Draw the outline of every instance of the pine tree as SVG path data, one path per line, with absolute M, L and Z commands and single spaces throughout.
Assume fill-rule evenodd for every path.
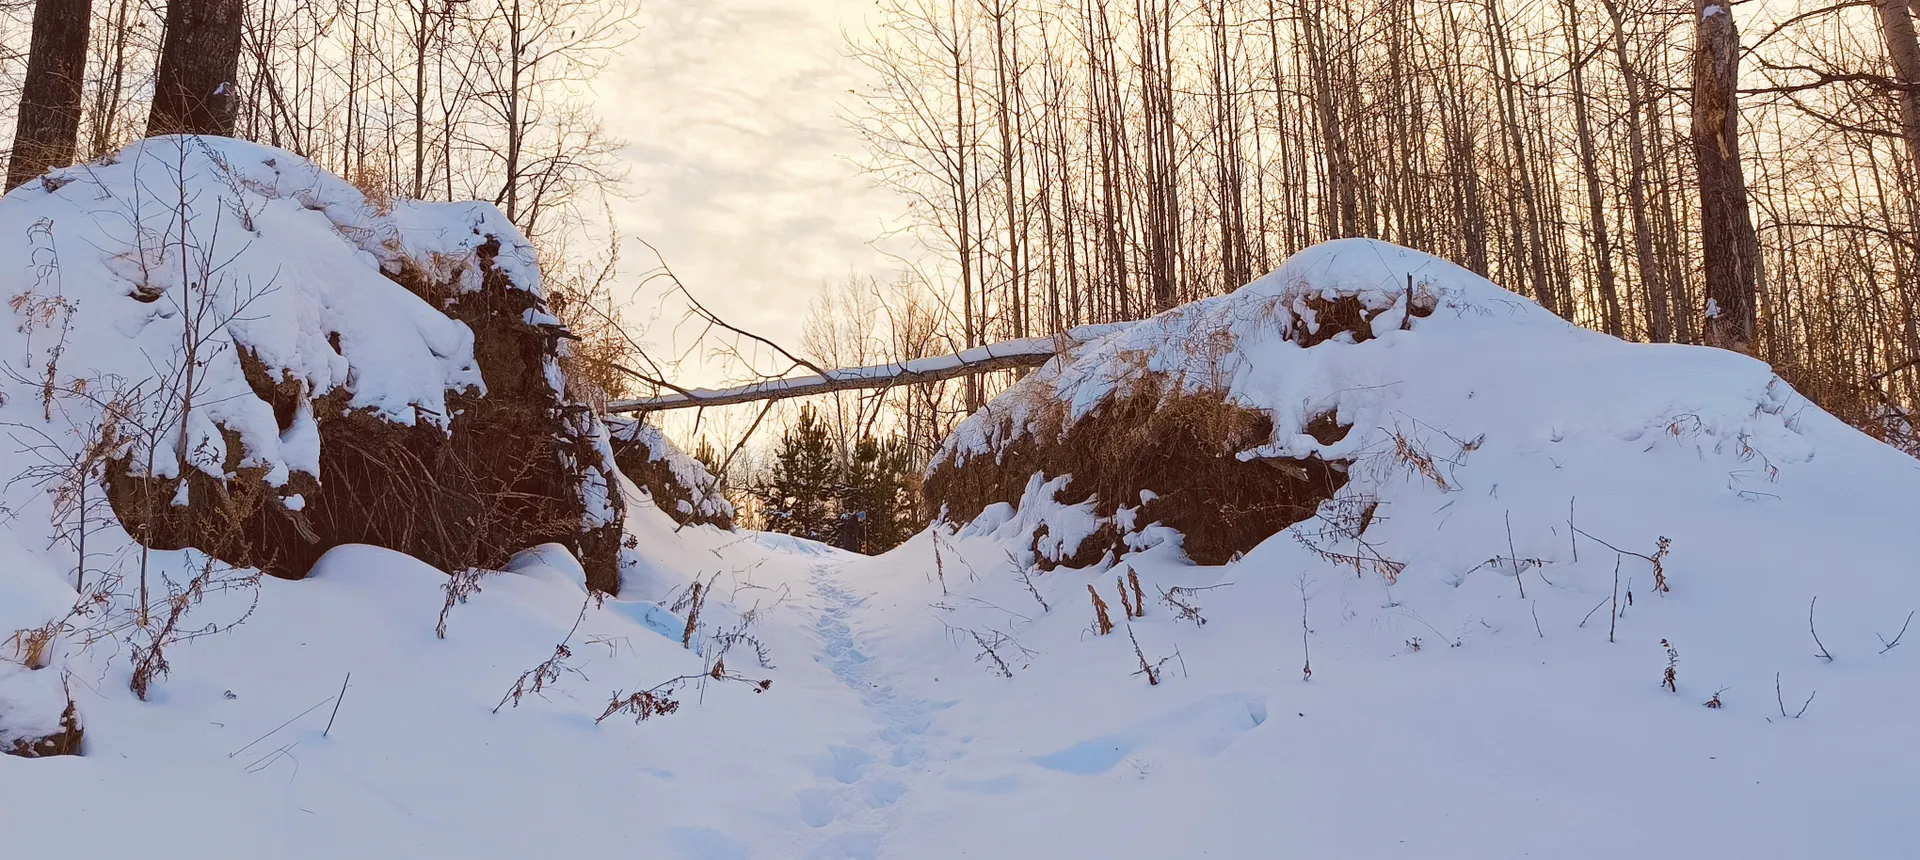
M 909 478 L 911 471 L 910 449 L 904 438 L 894 434 L 883 440 L 863 439 L 855 447 L 849 458 L 844 480 L 840 506 L 846 513 L 865 514 L 866 552 L 880 553 L 899 545 L 914 531 L 913 508 Z
M 760 499 L 766 530 L 831 542 L 837 525 L 837 501 L 841 493 L 841 473 L 827 429 L 811 405 L 802 406 L 798 420 L 783 433 L 770 479 L 754 492 Z

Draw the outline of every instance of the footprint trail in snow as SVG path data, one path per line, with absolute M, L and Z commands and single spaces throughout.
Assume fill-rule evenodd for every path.
M 820 640 L 820 652 L 815 659 L 854 692 L 879 725 L 879 731 L 859 746 L 830 746 L 817 757 L 820 785 L 796 793 L 801 819 L 810 827 L 829 832 L 809 857 L 870 859 L 877 857 L 881 840 L 894 823 L 895 806 L 905 792 L 905 777 L 924 768 L 927 756 L 926 734 L 931 724 L 932 703 L 900 696 L 860 649 L 851 619 L 863 602 L 836 579 L 837 565 L 815 566 L 810 577 L 821 606 L 814 628 Z

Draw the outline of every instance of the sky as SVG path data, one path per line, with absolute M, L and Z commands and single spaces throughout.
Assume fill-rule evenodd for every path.
M 858 28 L 870 0 L 643 0 L 639 35 L 594 83 L 608 131 L 626 142 L 626 198 L 614 201 L 614 215 L 624 236 L 623 268 L 632 280 L 654 260 L 640 239 L 655 246 L 689 290 L 724 319 L 787 345 L 797 344 L 808 304 L 825 283 L 855 274 L 885 277 L 900 266 L 873 245 L 905 211 L 900 197 L 872 186 L 858 165 L 862 142 L 844 119 L 862 77 L 858 65 L 845 57 L 843 29 Z M 686 349 L 689 331 L 675 344 L 669 318 L 650 322 L 659 290 L 648 291 L 630 315 L 651 345 L 668 352 Z M 689 376 L 716 372 L 685 367 Z

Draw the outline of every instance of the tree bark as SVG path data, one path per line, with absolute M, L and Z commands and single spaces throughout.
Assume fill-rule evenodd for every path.
M 1595 257 L 1595 268 L 1602 306 L 1604 325 L 1608 334 L 1623 338 L 1622 314 L 1613 269 L 1612 246 L 1603 197 L 1602 181 L 1599 174 L 1596 147 L 1588 110 L 1588 96 L 1585 88 L 1583 51 L 1578 30 L 1578 12 L 1573 0 L 1563 0 L 1573 103 L 1581 169 L 1586 183 L 1590 227 Z
M 235 85 L 241 41 L 243 10 L 240 0 L 172 0 L 168 4 L 164 38 L 155 81 L 155 91 L 147 135 L 184 134 L 233 136 L 238 100 Z
M 1725 0 L 1698 0 L 1693 66 L 1692 142 L 1701 195 L 1701 230 L 1707 303 L 1705 334 L 1708 345 L 1745 352 L 1751 351 L 1756 325 L 1755 296 L 1759 261 L 1756 236 L 1750 215 L 1746 185 L 1739 155 L 1737 85 L 1738 38 L 1729 7 L 1718 4 Z
M 54 168 L 67 166 L 73 160 L 81 111 L 90 18 L 90 0 L 36 0 L 33 18 L 29 58 L 4 190 L 9 190 Z

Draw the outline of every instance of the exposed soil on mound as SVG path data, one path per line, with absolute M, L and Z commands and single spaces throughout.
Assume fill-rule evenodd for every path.
M 1156 522 L 1183 533 L 1185 553 L 1198 564 L 1221 564 L 1285 528 L 1309 518 L 1347 482 L 1346 462 L 1318 458 L 1241 460 L 1236 454 L 1269 441 L 1273 421 L 1260 411 L 1229 403 L 1217 392 L 1164 396 L 1153 376 L 1112 397 L 1070 427 L 1060 428 L 1064 408 L 1018 436 L 1007 426 L 1001 438 L 1015 438 L 997 453 L 943 461 L 928 474 L 925 486 L 927 501 L 950 522 L 968 522 L 993 503 L 1018 504 L 1032 475 L 1072 477 L 1056 500 L 1070 505 L 1093 500 L 1095 513 L 1104 520 L 1094 534 L 1059 560 L 1039 559 L 1042 566 L 1082 567 L 1099 562 L 1110 551 L 1116 558 L 1128 552 L 1127 533 L 1113 518 L 1122 506 L 1139 506 L 1135 521 L 1140 527 Z M 1326 415 L 1307 429 L 1324 443 L 1338 440 L 1346 431 Z M 1153 496 L 1142 504 L 1142 490 Z
M 157 548 L 196 547 L 233 564 L 257 566 L 273 575 L 299 579 L 326 550 L 344 543 L 366 543 L 400 551 L 446 570 L 502 566 L 514 552 L 548 541 L 565 545 L 581 559 L 590 588 L 616 593 L 621 529 L 618 515 L 590 528 L 582 487 L 597 485 L 617 511 L 620 501 L 611 469 L 594 437 L 595 423 L 583 405 L 562 402 L 545 375 L 561 334 L 559 328 L 528 321 L 546 316 L 539 296 L 516 287 L 493 264 L 497 240 L 480 248 L 481 289 L 460 293 L 409 268 L 393 279 L 474 331 L 475 356 L 488 391 L 449 392 L 447 402 L 453 413 L 445 431 L 426 421 L 401 426 L 349 408 L 340 390 L 308 402 L 320 435 L 320 475 L 295 472 L 284 490 L 265 486 L 263 469 L 241 467 L 241 444 L 228 433 L 227 481 L 190 470 L 187 505 L 173 505 L 180 480 L 137 477 L 124 460 L 108 464 L 108 492 L 115 511 L 132 535 Z M 248 383 L 272 407 L 284 433 L 297 419 L 306 398 L 301 382 L 274 378 L 258 360 L 242 355 Z
M 724 529 L 733 529 L 735 517 L 723 510 L 703 512 L 694 497 L 693 491 L 680 481 L 665 458 L 655 458 L 653 451 L 645 443 L 617 438 L 612 443 L 618 469 L 637 485 L 648 491 L 658 507 L 677 523 L 683 525 L 711 525 Z

